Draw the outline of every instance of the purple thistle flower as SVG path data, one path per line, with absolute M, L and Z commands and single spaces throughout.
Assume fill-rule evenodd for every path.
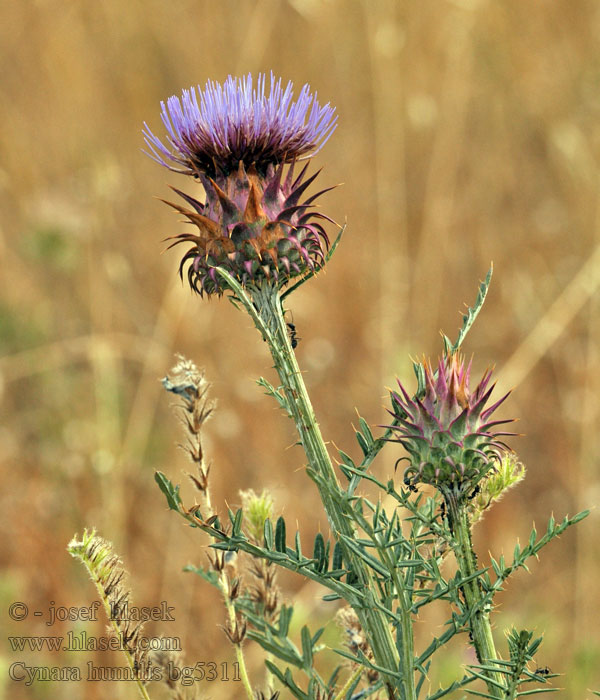
M 321 221 L 334 222 L 324 214 L 315 211 L 315 200 L 329 188 L 301 200 L 318 173 L 306 178 L 307 165 L 294 177 L 294 162 L 314 156 L 336 127 L 335 109 L 328 105 L 321 107 L 305 85 L 294 103 L 291 82 L 285 88 L 271 75 L 270 93 L 265 92 L 265 75 L 259 75 L 255 89 L 250 74 L 242 79 L 229 77 L 223 85 L 209 81 L 199 97 L 194 89 L 183 92 L 182 98 L 172 97 L 162 105 L 162 119 L 168 132 L 167 146 L 145 126 L 144 137 L 152 158 L 172 171 L 194 176 L 201 182 L 207 198 L 203 202 L 173 187 L 187 206 L 165 202 L 182 214 L 198 231 L 173 235 L 174 244 L 191 243 L 178 268 L 182 277 L 186 266 L 190 287 L 201 294 L 221 294 L 224 290 L 214 267 L 223 267 L 245 286 L 265 280 L 281 288 L 293 278 L 317 271 L 323 266 L 329 241 Z M 284 166 L 289 163 L 289 167 L 284 176 Z
M 269 92 L 266 91 L 266 75 L 259 74 L 255 88 L 251 74 L 241 78 L 229 76 L 223 85 L 212 81 L 207 82 L 204 90 L 193 88 L 183 91 L 181 98 L 174 96 L 162 103 L 161 118 L 167 131 L 166 144 L 144 123 L 144 138 L 153 159 L 173 171 L 190 175 L 197 175 L 202 172 L 214 177 L 222 173 L 227 175 L 237 170 L 241 160 L 246 168 L 253 165 L 259 173 L 264 174 L 269 164 L 288 163 L 310 157 L 319 151 L 336 127 L 337 118 L 334 108 L 327 104 L 321 107 L 307 84 L 302 88 L 297 100 L 293 101 L 292 82 L 283 89 L 281 79 L 276 81 L 271 72 Z
M 397 436 L 392 441 L 400 442 L 408 452 L 410 465 L 404 473 L 405 483 L 413 488 L 418 483 L 432 484 L 446 495 L 452 493 L 460 498 L 471 494 L 479 481 L 498 464 L 509 450 L 500 437 L 516 435 L 511 432 L 499 432 L 496 427 L 514 420 L 490 420 L 491 415 L 505 400 L 510 392 L 486 409 L 486 404 L 495 386 L 490 386 L 491 370 L 486 371 L 477 387 L 471 392 L 469 385 L 471 363 L 465 366 L 464 358 L 457 354 L 451 354 L 440 360 L 437 369 L 437 376 L 429 362 L 423 362 L 425 377 L 425 392 L 423 396 L 411 397 L 399 381 L 400 393 L 392 392 L 392 411 L 396 424 L 392 428 Z

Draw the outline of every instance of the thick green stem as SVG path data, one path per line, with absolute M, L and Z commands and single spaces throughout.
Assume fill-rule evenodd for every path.
M 479 663 L 483 665 L 493 665 L 493 661 L 500 658 L 496 650 L 488 610 L 483 607 L 484 594 L 478 577 L 466 582 L 462 588 L 467 608 L 473 612 L 470 621 L 472 639 Z M 471 529 L 468 512 L 465 504 L 450 495 L 446 500 L 451 528 L 456 541 L 454 550 L 458 565 L 463 578 L 472 576 L 478 571 L 475 553 L 472 546 Z M 488 692 L 495 698 L 505 698 L 505 682 L 503 674 L 485 671 L 485 675 L 489 677 L 488 686 Z
M 332 529 L 337 538 L 340 533 L 352 539 L 357 535 L 352 521 L 344 510 L 341 499 L 332 497 L 332 489 L 342 493 L 330 458 L 318 425 L 310 399 L 292 347 L 278 290 L 269 285 L 252 291 L 253 300 L 260 316 L 272 335 L 276 347 L 271 349 L 275 363 L 291 414 L 311 468 L 329 485 L 329 489 L 319 486 L 320 495 Z M 413 676 L 412 659 L 409 667 L 400 669 L 400 659 L 389 623 L 384 613 L 368 603 L 363 606 L 356 606 L 355 610 L 372 648 L 375 662 L 378 666 L 405 674 L 403 681 L 388 675 L 386 682 L 394 696 L 402 700 L 414 700 L 414 694 L 407 693 L 407 687 L 413 687 L 413 683 L 407 683 L 405 678 Z M 342 541 L 346 560 L 358 578 L 362 589 L 376 595 L 377 588 L 373 573 L 363 561 L 344 546 Z

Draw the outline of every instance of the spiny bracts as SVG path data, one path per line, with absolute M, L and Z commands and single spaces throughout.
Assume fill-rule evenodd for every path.
M 392 427 L 395 437 L 391 440 L 402 443 L 408 453 L 410 466 L 405 470 L 404 481 L 411 489 L 420 483 L 433 485 L 447 497 L 451 495 L 459 499 L 467 498 L 472 494 L 479 481 L 498 464 L 509 449 L 500 438 L 516 434 L 509 432 L 498 432 L 496 428 L 513 420 L 490 420 L 493 413 L 505 400 L 510 392 L 490 406 L 486 406 L 495 385 L 490 385 L 492 371 L 488 369 L 475 389 L 471 391 L 469 385 L 471 362 L 466 367 L 463 357 L 455 353 L 440 359 L 436 372 L 428 361 L 423 362 L 425 387 L 423 395 L 412 398 L 399 381 L 400 393 L 392 392 L 392 415 L 396 418 Z
M 172 171 L 192 176 L 203 184 L 206 202 L 175 189 L 188 206 L 168 202 L 199 230 L 173 236 L 174 243 L 192 243 L 179 265 L 181 276 L 186 268 L 190 286 L 201 294 L 220 294 L 225 290 L 215 267 L 222 267 L 243 285 L 267 283 L 281 287 L 294 278 L 316 271 L 323 266 L 329 242 L 321 221 L 333 221 L 315 209 L 315 201 L 326 189 L 301 202 L 302 195 L 317 175 L 306 178 L 306 167 L 294 178 L 294 163 L 315 155 L 336 127 L 335 109 L 328 104 L 321 106 L 306 84 L 294 102 L 291 82 L 285 87 L 271 75 L 270 91 L 266 89 L 266 75 L 260 74 L 254 88 L 251 74 L 243 78 L 228 77 L 223 85 L 209 81 L 203 90 L 184 90 L 181 98 L 174 96 L 162 105 L 162 119 L 167 131 L 165 144 L 145 124 L 144 137 L 152 158 Z
M 304 180 L 307 166 L 294 179 L 294 165 L 289 166 L 285 179 L 283 175 L 284 165 L 269 166 L 265 176 L 261 177 L 252 165 L 247 170 L 241 160 L 237 172 L 231 175 L 212 178 L 202 173 L 199 176 L 205 190 L 207 199 L 205 203 L 173 188 L 191 208 L 166 202 L 185 216 L 187 221 L 197 227 L 197 233 L 183 233 L 170 237 L 175 240 L 169 247 L 182 243 L 192 243 L 191 247 L 182 258 L 179 268 L 182 277 L 187 264 L 187 276 L 191 287 L 200 294 L 222 294 L 223 288 L 215 268 L 220 265 L 242 284 L 257 283 L 264 279 L 283 287 L 292 278 L 321 269 L 330 240 L 319 220 L 332 221 L 328 216 L 314 210 L 314 202 L 324 190 L 301 202 L 301 197 L 318 173 Z

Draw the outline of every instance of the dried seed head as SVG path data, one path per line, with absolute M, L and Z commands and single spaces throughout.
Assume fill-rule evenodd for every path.
M 148 652 L 140 647 L 139 643 L 144 623 L 130 620 L 126 613 L 131 603 L 130 590 L 124 585 L 125 573 L 121 559 L 114 552 L 111 544 L 91 531 L 84 530 L 83 537 L 79 541 L 76 535 L 67 547 L 68 552 L 83 563 L 101 596 L 111 622 L 110 633 L 116 635 L 120 641 L 120 647 L 130 660 L 136 679 L 143 682 L 147 681 Z

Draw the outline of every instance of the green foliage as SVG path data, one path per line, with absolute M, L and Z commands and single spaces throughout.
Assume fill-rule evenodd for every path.
M 483 306 L 487 295 L 493 272 L 493 265 L 492 263 L 484 281 L 480 283 L 477 297 L 473 307 L 468 307 L 462 319 L 463 323 L 458 335 L 457 339 L 453 344 L 447 336 L 443 335 L 445 353 L 450 354 L 456 352 L 461 346 L 466 336 L 476 319 Z
M 179 492 L 179 486 L 174 486 L 168 478 L 161 472 L 157 471 L 155 474 L 155 480 L 166 498 L 169 508 L 178 512 L 180 512 L 182 501 Z
M 246 309 L 269 346 L 281 381 L 277 388 L 264 378 L 257 380 L 295 422 L 308 462 L 306 472 L 318 488 L 332 528 L 333 542 L 318 532 L 308 555 L 303 552 L 300 531 L 292 537 L 282 515 L 273 522 L 273 503 L 263 496 L 245 499 L 243 510 L 228 511 L 228 527 L 222 527 L 216 517 L 203 520 L 198 510 L 184 508 L 178 488 L 159 471 L 155 477 L 171 508 L 196 528 L 208 534 L 214 550 L 243 552 L 253 558 L 292 571 L 323 586 L 325 601 L 343 600 L 350 608 L 355 620 L 347 646 L 333 650 L 341 657 L 352 662 L 354 669 L 340 690 L 339 667 L 326 682 L 317 671 L 322 628 L 313 633 L 304 625 L 297 639 L 290 636 L 293 607 L 283 605 L 275 618 L 268 618 L 252 596 L 245 592 L 231 601 L 248 626 L 247 637 L 258 643 L 267 654 L 266 667 L 293 697 L 304 700 L 335 696 L 335 700 L 362 700 L 384 689 L 390 698 L 436 700 L 463 688 L 472 695 L 507 700 L 549 690 L 550 673 L 529 669 L 542 640 L 526 630 L 513 630 L 507 635 L 508 661 L 496 652 L 490 619 L 495 597 L 510 576 L 572 525 L 587 517 L 587 510 L 557 524 L 553 517 L 541 538 L 533 528 L 525 546 L 516 545 L 511 563 L 491 557 L 489 566 L 479 563 L 472 548 L 471 525 L 483 511 L 524 477 L 524 469 L 515 456 L 508 456 L 469 498 L 453 501 L 447 494 L 426 496 L 413 487 L 397 487 L 394 479 L 380 480 L 368 468 L 392 435 L 390 426 L 377 438 L 362 416 L 353 431 L 362 456 L 359 463 L 340 448 L 338 468 L 344 479 L 341 485 L 331 464 L 290 345 L 280 297 L 263 290 L 244 289 L 227 272 L 216 270 L 232 293 L 231 302 Z M 465 667 L 463 676 L 434 691 L 426 691 L 430 670 L 447 644 L 457 636 L 474 645 L 480 663 Z M 422 649 L 414 649 L 413 626 L 426 605 L 444 602 L 448 614 L 439 634 Z M 472 307 L 468 307 L 455 343 L 444 336 L 445 353 L 457 351 L 484 304 L 492 273 L 491 267 Z M 357 492 L 363 481 L 379 489 L 379 499 L 373 502 Z M 220 586 L 216 573 L 200 568 L 187 567 L 213 585 Z M 417 398 L 424 388 L 425 376 L 421 363 L 414 363 L 418 382 Z M 442 563 L 452 551 L 458 565 L 451 575 Z M 303 685 L 297 674 L 305 675 L 308 684 Z M 383 499 L 393 506 L 383 508 Z M 394 421 L 404 420 L 399 412 Z

